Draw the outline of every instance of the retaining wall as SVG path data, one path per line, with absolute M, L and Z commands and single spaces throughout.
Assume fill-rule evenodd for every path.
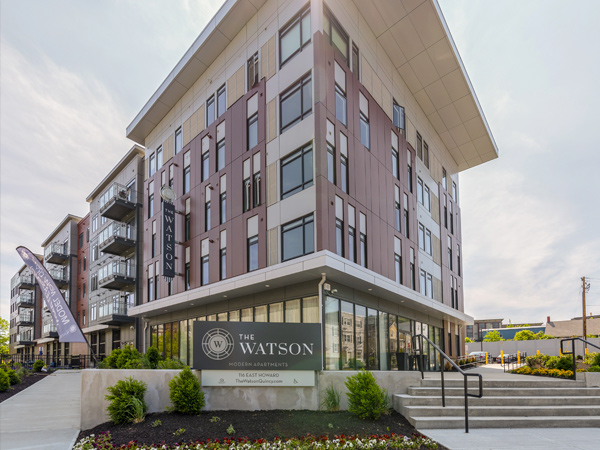
M 326 387 L 333 386 L 341 392 L 340 407 L 344 410 L 348 409 L 347 392 L 344 382 L 347 377 L 356 373 L 356 371 L 325 371 L 316 373 L 316 386 L 309 387 L 203 387 L 206 404 L 204 410 L 318 410 Z M 113 385 L 119 380 L 129 377 L 145 382 L 148 386 L 145 398 L 150 412 L 162 412 L 170 405 L 168 382 L 179 373 L 179 370 L 128 370 L 106 369 L 82 369 L 81 400 L 81 429 L 85 430 L 110 420 L 106 410 L 108 403 L 104 397 L 107 393 L 106 388 Z M 405 394 L 409 386 L 419 385 L 420 372 L 376 371 L 372 373 L 380 386 L 388 391 L 391 400 L 392 394 Z M 196 375 L 201 381 L 201 371 L 194 371 Z
M 535 354 L 539 351 L 544 354 L 555 356 L 559 356 L 560 344 L 560 339 L 548 339 L 544 340 L 516 341 L 481 342 L 467 343 L 466 348 L 467 354 L 474 351 L 482 351 L 487 352 L 491 357 L 495 357 L 499 355 L 501 350 L 505 353 L 515 354 L 518 350 L 522 353 L 526 351 L 528 356 Z M 582 341 L 575 341 L 576 355 L 584 355 L 583 345 Z M 592 338 L 587 340 L 595 345 L 600 346 L 600 338 Z M 588 346 L 590 353 L 600 351 L 594 347 Z M 564 344 L 566 349 L 570 349 L 570 342 Z

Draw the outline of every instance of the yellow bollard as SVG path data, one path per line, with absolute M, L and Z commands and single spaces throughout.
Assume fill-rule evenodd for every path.
M 503 366 L 504 362 L 504 359 L 503 350 L 501 350 L 501 363 Z
M 488 363 L 488 352 L 485 352 L 485 362 L 487 366 Z
M 537 349 L 536 355 L 539 356 L 540 355 L 540 351 L 538 350 Z
M 589 350 L 586 346 L 585 351 L 586 358 L 589 354 Z
M 562 350 L 559 349 L 559 353 L 560 357 L 563 357 Z
M 518 365 L 520 365 L 520 351 L 517 352 L 518 360 Z

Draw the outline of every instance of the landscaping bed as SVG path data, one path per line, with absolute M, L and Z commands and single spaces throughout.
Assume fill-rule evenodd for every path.
M 0 403 L 6 400 L 41 380 L 50 374 L 42 373 L 31 373 L 27 376 L 22 378 L 21 382 L 15 385 L 10 386 L 8 390 L 0 393 Z
M 299 410 L 290 411 L 212 411 L 204 412 L 199 415 L 185 415 L 177 413 L 160 413 L 148 414 L 143 422 L 118 425 L 108 422 L 80 433 L 78 441 L 92 434 L 98 436 L 103 432 L 110 432 L 114 448 L 136 441 L 137 445 L 125 448 L 135 448 L 143 444 L 173 444 L 199 441 L 232 439 L 236 440 L 246 438 L 251 441 L 260 440 L 274 441 L 277 437 L 282 440 L 309 435 L 317 438 L 326 437 L 333 439 L 337 436 L 358 436 L 366 437 L 376 435 L 402 435 L 412 438 L 416 431 L 403 416 L 394 411 L 389 414 L 381 416 L 379 420 L 373 421 L 359 419 L 345 411 L 339 412 L 326 412 Z M 398 448 L 445 448 L 438 444 L 418 447 L 395 447 Z

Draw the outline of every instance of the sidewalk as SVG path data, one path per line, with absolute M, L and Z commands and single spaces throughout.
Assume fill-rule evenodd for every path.
M 77 371 L 59 370 L 0 404 L 0 449 L 5 450 L 19 450 L 32 449 L 55 450 L 71 450 L 79 433 L 80 417 L 80 403 L 81 373 Z
M 527 449 L 560 450 L 595 450 L 599 448 L 600 436 L 600 429 L 592 428 L 514 428 L 510 429 L 502 428 L 486 429 L 470 429 L 468 434 L 462 429 L 439 429 L 417 430 L 422 434 L 431 438 L 451 450 L 523 450 Z M 524 379 L 531 380 L 531 377 L 505 373 L 500 364 L 491 364 L 468 371 L 472 373 L 482 373 L 484 381 L 503 379 Z M 462 375 L 453 372 L 444 374 L 446 379 L 463 379 Z M 425 373 L 425 378 L 440 378 L 440 373 Z M 541 382 L 546 381 L 538 379 L 536 381 Z M 475 379 L 469 382 L 474 383 Z

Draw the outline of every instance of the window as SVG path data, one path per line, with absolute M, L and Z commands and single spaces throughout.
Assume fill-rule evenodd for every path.
M 98 224 L 98 216 L 96 215 L 94 215 L 92 219 L 92 232 L 95 232 L 97 230 Z
M 336 254 L 343 257 L 344 255 L 344 247 L 343 242 L 344 244 L 343 235 L 343 221 L 339 219 L 336 219 Z
M 360 132 L 361 142 L 368 150 L 370 147 L 370 126 L 368 117 L 361 111 L 360 114 Z
M 426 228 L 425 233 L 425 252 L 429 254 L 430 255 L 432 255 L 432 235 L 430 230 Z
M 429 298 L 433 299 L 433 278 L 431 274 L 427 273 L 426 280 L 426 294 Z
M 281 29 L 279 34 L 280 36 L 279 48 L 280 52 L 280 66 L 282 66 L 291 58 L 302 50 L 310 41 L 311 37 L 310 14 L 310 9 L 306 8 L 300 12 L 294 17 Z
M 340 174 L 341 188 L 344 192 L 348 193 L 348 158 L 344 155 L 343 154 L 339 156 L 341 161 Z
M 78 247 L 80 250 L 83 246 L 84 242 L 84 234 L 82 233 L 80 233 L 78 239 Z
M 361 232 L 360 235 L 360 265 L 366 268 L 367 266 L 367 235 Z
M 227 276 L 226 262 L 227 260 L 226 248 L 222 248 L 220 251 L 220 279 L 222 280 L 226 278 Z
M 450 236 L 448 236 L 447 239 L 447 246 L 448 262 L 448 266 L 450 270 L 453 270 L 453 266 L 452 249 L 452 240 Z
M 156 169 L 159 170 L 163 165 L 163 151 L 162 146 L 159 146 L 156 152 Z
M 185 284 L 184 289 L 189 291 L 190 287 L 191 275 L 191 271 L 190 262 L 186 262 L 185 265 L 184 280 Z
M 189 192 L 190 192 L 191 186 L 191 168 L 192 167 L 188 166 L 184 168 L 183 179 L 183 193 L 185 194 Z
M 418 242 L 419 240 L 419 247 L 421 250 L 425 250 L 425 228 L 423 224 L 419 223 L 418 227 L 419 231 Z
M 222 224 L 226 222 L 227 218 L 227 197 L 226 192 L 224 192 L 220 194 L 219 204 L 220 222 Z
M 202 257 L 201 262 L 201 285 L 204 286 L 208 284 L 209 282 L 209 257 L 210 256 L 206 255 Z
M 356 245 L 355 228 L 351 226 L 349 226 L 349 238 L 348 255 L 348 259 L 351 261 L 356 263 Z
M 223 137 L 217 144 L 217 155 L 216 170 L 217 172 L 221 170 L 225 167 L 225 140 Z
M 173 188 L 174 186 L 174 164 L 171 164 L 169 167 L 169 187 Z
M 175 145 L 174 150 L 175 154 L 177 154 L 181 151 L 183 146 L 182 143 L 182 127 L 180 127 L 176 130 L 175 135 Z
M 395 279 L 396 283 L 401 284 L 402 282 L 402 261 L 401 254 L 395 253 L 394 256 L 395 277 Z
M 429 168 L 429 149 L 428 145 L 424 140 L 423 148 L 424 158 L 423 160 L 426 167 Z
M 327 143 L 327 163 L 328 177 L 328 181 L 336 185 L 336 170 L 335 164 L 336 166 L 335 160 L 336 162 L 335 153 L 335 148 L 329 143 Z
M 155 299 L 154 295 L 155 293 L 154 284 L 153 265 L 148 266 L 148 287 L 147 285 L 148 291 L 148 301 L 150 302 L 154 300 Z
M 458 203 L 458 199 L 457 186 L 455 182 L 452 182 L 452 197 L 454 201 L 454 202 Z
M 399 158 L 398 151 L 392 148 L 392 168 L 393 176 L 398 179 L 399 179 Z
M 156 154 L 152 153 L 149 158 L 148 165 L 148 173 L 150 177 L 154 175 L 155 173 L 155 155 Z
M 87 269 L 87 258 L 85 255 L 83 258 L 83 271 L 85 272 Z
M 324 31 L 331 45 L 338 50 L 343 57 L 347 66 L 349 61 L 348 56 L 349 39 L 347 34 L 327 8 L 324 8 Z
M 407 159 L 408 163 L 407 168 L 407 183 L 409 190 L 409 192 L 413 193 L 413 188 L 412 167 L 412 157 L 411 153 L 408 149 L 407 152 Z
M 413 248 L 411 246 L 410 251 L 410 285 L 411 289 L 416 290 L 416 286 L 415 281 L 416 283 L 415 275 L 416 277 L 415 268 L 415 253 Z
M 417 132 L 417 150 L 416 148 L 417 153 L 417 157 L 422 160 L 423 160 L 423 150 L 422 139 L 421 135 Z
M 281 161 L 281 197 L 284 199 L 313 185 L 313 159 L 312 144 L 309 144 L 295 152 Z
M 247 150 L 254 148 L 258 143 L 258 113 L 254 113 L 251 117 L 247 119 L 247 143 L 248 145 Z
M 353 43 L 352 48 L 352 71 L 355 76 L 360 80 L 359 67 L 359 50 L 355 43 Z
M 395 223 L 396 231 L 401 232 L 401 210 L 399 202 L 396 201 L 394 205 L 395 211 Z
M 215 100 L 214 95 L 207 100 L 206 107 L 206 126 L 208 127 L 215 119 Z
M 258 52 L 257 52 L 249 58 L 247 62 L 247 85 L 249 91 L 253 86 L 257 84 L 259 80 L 259 63 Z
M 152 218 L 154 215 L 154 193 L 149 193 L 148 198 L 148 218 Z
M 191 212 L 187 212 L 185 216 L 184 225 L 184 240 L 188 242 L 191 238 Z
M 426 228 L 423 224 L 419 223 L 419 245 L 420 249 L 426 252 L 427 254 L 432 255 L 432 235 L 430 230 Z
M 424 270 L 420 270 L 420 292 L 422 295 L 426 295 L 427 290 L 426 289 L 426 273 Z
M 86 312 L 84 309 L 82 312 L 82 324 L 85 325 L 86 323 Z
M 253 207 L 258 207 L 261 203 L 261 198 L 260 191 L 261 179 L 260 172 L 258 172 L 253 175 L 253 188 L 252 186 L 253 194 Z
M 418 176 L 417 181 L 417 201 L 421 204 L 423 204 L 424 200 L 423 199 L 424 194 L 423 191 L 423 181 Z
M 280 98 L 280 113 L 281 133 L 302 120 L 312 112 L 312 90 L 311 75 L 309 73 L 283 93 Z
M 247 260 L 248 272 L 253 271 L 258 269 L 258 236 L 254 236 L 247 239 Z
M 202 181 L 204 181 L 208 179 L 210 170 L 209 167 L 209 152 L 207 149 L 202 155 Z
M 450 229 L 450 233 L 453 234 L 454 234 L 454 228 L 453 211 L 452 202 L 449 202 L 449 215 Z
M 152 231 L 151 250 L 151 257 L 155 257 L 156 256 L 157 244 L 157 236 L 156 225 L 156 221 L 152 221 Z
M 314 252 L 314 237 L 313 216 L 312 214 L 286 224 L 282 225 L 282 260 L 284 261 Z
M 212 202 L 209 201 L 205 202 L 205 231 L 209 231 L 211 228 L 211 203 Z
M 217 117 L 220 117 L 226 110 L 226 86 L 224 83 L 217 91 Z
M 246 178 L 243 182 L 243 212 L 245 212 L 251 209 L 251 185 L 250 178 Z
M 346 93 L 336 82 L 335 87 L 336 109 L 336 119 L 340 121 L 344 126 L 347 126 L 347 102 Z
M 393 125 L 399 130 L 405 130 L 405 110 L 403 106 L 398 105 L 394 99 L 393 101 Z
M 98 289 L 98 274 L 96 273 L 97 274 L 93 274 L 90 279 L 90 291 L 92 291 L 92 292 Z
M 461 275 L 461 261 L 460 246 L 458 243 L 456 247 L 457 261 L 457 272 L 460 277 Z

